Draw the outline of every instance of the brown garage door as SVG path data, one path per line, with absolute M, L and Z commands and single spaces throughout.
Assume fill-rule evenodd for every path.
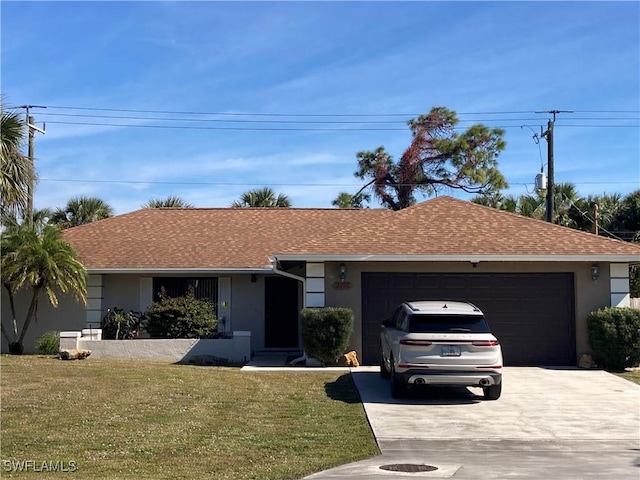
M 502 343 L 505 365 L 575 365 L 574 279 L 572 273 L 534 274 L 428 274 L 362 273 L 363 295 L 363 364 L 377 365 L 379 356 L 379 337 L 382 321 L 391 315 L 397 305 L 404 301 L 437 299 L 467 301 L 475 304 L 484 312 L 494 333 Z

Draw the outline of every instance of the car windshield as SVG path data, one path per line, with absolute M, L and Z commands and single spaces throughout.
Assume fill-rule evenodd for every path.
M 410 321 L 410 333 L 490 333 L 489 327 L 484 317 L 479 315 L 412 315 Z

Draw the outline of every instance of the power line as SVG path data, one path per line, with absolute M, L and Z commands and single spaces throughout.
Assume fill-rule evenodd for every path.
M 311 124 L 381 124 L 400 123 L 405 124 L 405 121 L 391 120 L 383 121 L 385 120 L 344 120 L 340 121 L 332 120 L 260 120 L 238 119 L 220 119 L 198 118 L 179 118 L 173 117 L 169 118 L 157 117 L 133 116 L 101 115 L 81 114 L 47 113 L 43 115 L 65 117 L 96 118 L 128 120 L 146 120 L 167 121 L 190 122 L 205 122 L 228 123 L 269 123 L 286 124 L 290 123 Z
M 286 117 L 353 117 L 398 116 L 419 116 L 425 113 L 412 113 L 410 112 L 404 113 L 296 113 L 256 112 L 223 112 L 189 111 L 156 110 L 108 108 L 96 107 L 65 106 L 48 105 L 42 108 L 66 110 L 99 111 L 139 113 L 173 114 L 182 115 L 209 115 L 232 116 L 263 116 Z M 474 112 L 456 112 L 457 116 L 464 115 L 506 115 L 539 113 L 532 110 L 520 110 L 518 111 L 496 111 Z M 640 113 L 640 110 L 574 110 L 575 113 Z
M 381 124 L 400 123 L 406 125 L 406 121 L 402 120 L 263 120 L 241 119 L 226 119 L 194 118 L 162 117 L 136 116 L 106 115 L 53 113 L 47 112 L 40 115 L 59 117 L 90 118 L 117 119 L 122 120 L 153 120 L 166 121 L 199 122 L 238 123 L 279 123 L 322 124 Z M 508 122 L 541 121 L 544 119 L 539 117 L 537 118 L 517 118 L 481 119 L 468 119 L 460 120 L 460 122 L 491 122 L 504 121 Z M 579 118 L 579 120 L 636 120 L 640 119 L 619 117 L 617 118 L 605 118 L 594 117 L 590 118 Z
M 58 113 L 44 112 L 39 115 L 58 117 L 87 118 L 117 119 L 120 120 L 150 120 L 167 121 L 190 122 L 244 123 L 280 123 L 319 124 L 382 124 L 399 123 L 406 124 L 405 120 L 293 120 L 269 120 L 235 119 L 188 118 L 168 117 L 132 116 L 112 115 L 81 114 L 75 113 Z M 537 118 L 511 118 L 477 119 L 465 119 L 459 121 L 461 122 L 518 122 L 541 121 L 544 119 L 538 116 Z M 575 120 L 613 120 L 617 121 L 640 120 L 640 118 L 632 117 L 571 117 Z
M 575 113 L 640 113 L 640 110 L 574 110 Z
M 607 182 L 603 181 L 599 181 L 595 182 L 569 182 L 575 185 L 591 185 L 612 184 L 639 184 L 639 182 L 637 181 L 623 181 L 625 182 L 618 181 L 614 182 L 608 181 Z
M 336 132 L 345 131 L 406 131 L 406 128 L 353 128 L 349 127 L 341 128 L 303 127 L 298 128 L 294 127 L 230 127 L 191 126 L 173 125 L 147 125 L 107 123 L 85 122 L 50 121 L 50 124 L 82 125 L 91 126 L 127 127 L 140 128 L 180 129 L 193 130 L 221 130 L 254 131 L 332 131 Z
M 407 127 L 399 128 L 388 127 L 382 128 L 356 128 L 352 127 L 334 128 L 312 127 L 259 127 L 239 126 L 235 127 L 231 126 L 211 126 L 159 125 L 137 124 L 87 122 L 54 121 L 49 121 L 48 124 L 78 125 L 85 126 L 125 127 L 138 128 L 180 129 L 191 130 L 220 130 L 251 131 L 331 131 L 335 132 L 348 131 L 407 131 Z M 635 128 L 640 127 L 640 125 L 585 125 L 559 125 L 563 127 L 580 128 L 594 128 L 598 127 L 609 128 Z M 504 129 L 513 128 L 520 128 L 520 125 L 492 125 L 491 128 L 500 128 Z M 454 130 L 461 130 L 466 127 L 454 127 Z
M 224 186 L 248 186 L 261 185 L 264 183 L 229 182 L 205 182 L 155 181 L 133 180 L 77 179 L 45 178 L 39 178 L 39 182 L 81 183 L 129 184 L 172 185 L 201 185 Z M 330 183 L 268 183 L 272 186 L 311 186 L 334 187 L 352 187 L 361 186 L 361 183 L 346 184 Z M 608 185 L 619 184 L 636 184 L 639 182 L 627 181 L 617 181 L 615 182 L 570 182 L 576 185 L 607 184 Z M 508 182 L 512 186 L 525 186 L 530 185 L 527 183 Z M 402 184 L 402 186 L 416 186 L 421 184 Z
M 596 128 L 640 128 L 640 124 L 636 124 L 614 125 L 592 124 L 566 124 L 560 123 L 555 125 L 558 127 L 573 127 Z
M 48 105 L 48 109 L 75 110 L 87 110 L 136 113 L 148 113 L 190 115 L 210 115 L 233 116 L 272 116 L 279 117 L 283 116 L 290 117 L 360 117 L 383 116 L 420 116 L 424 113 L 281 113 L 249 112 L 218 112 L 184 111 L 154 110 L 87 107 L 59 106 Z M 481 115 L 485 114 L 489 115 L 498 114 L 529 114 L 534 112 L 530 111 L 506 111 L 484 112 L 456 112 L 457 115 Z

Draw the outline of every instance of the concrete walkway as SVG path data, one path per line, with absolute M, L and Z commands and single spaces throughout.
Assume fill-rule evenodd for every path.
M 505 368 L 502 398 L 496 401 L 484 401 L 480 389 L 434 389 L 415 392 L 406 400 L 392 400 L 388 381 L 380 379 L 377 367 L 352 368 L 352 374 L 362 400 L 366 414 L 382 454 L 373 458 L 311 475 L 308 480 L 350 479 L 355 480 L 390 478 L 402 480 L 411 478 L 498 479 L 640 479 L 640 386 L 605 372 L 592 370 L 539 368 Z M 434 471 L 409 473 L 382 470 L 380 466 L 396 464 L 437 467 Z
M 287 364 L 287 355 L 271 355 L 258 355 L 253 357 L 250 362 L 249 362 L 240 369 L 243 371 L 277 371 L 320 372 L 335 371 L 348 373 L 351 369 L 348 367 L 316 367 L 303 365 L 295 366 Z

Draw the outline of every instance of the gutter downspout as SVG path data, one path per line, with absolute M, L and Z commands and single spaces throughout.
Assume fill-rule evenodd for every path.
M 294 274 L 284 271 L 279 268 L 279 262 L 277 258 L 278 257 L 270 256 L 268 257 L 273 269 L 273 272 L 279 275 L 296 280 L 302 283 L 303 291 L 303 308 L 306 308 L 307 304 L 306 299 L 306 278 L 298 276 Z M 294 365 L 301 362 L 306 361 L 308 358 L 303 348 L 303 355 L 289 362 L 290 365 Z

